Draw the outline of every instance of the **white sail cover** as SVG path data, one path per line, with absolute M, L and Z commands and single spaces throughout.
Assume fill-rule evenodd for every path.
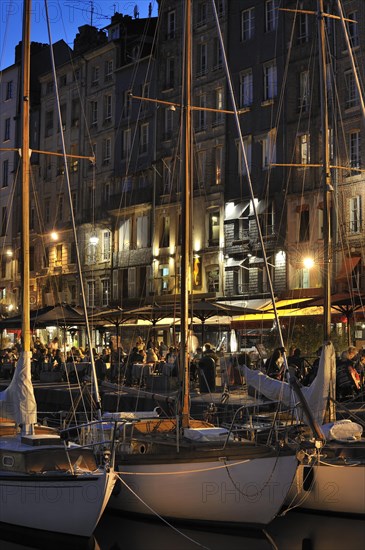
M 13 378 L 8 387 L 2 392 L 0 392 L 0 418 L 14 421 L 19 425 L 31 425 L 36 423 L 37 419 L 37 408 L 31 378 L 31 352 L 22 352 L 16 366 Z
M 333 392 L 336 370 L 335 351 L 331 342 L 328 342 L 323 345 L 317 375 L 310 386 L 304 386 L 300 388 L 316 421 L 320 426 L 323 422 L 329 396 L 334 397 Z M 247 385 L 255 388 L 262 394 L 269 399 L 282 402 L 289 407 L 297 407 L 301 409 L 299 401 L 289 383 L 280 381 L 272 378 L 259 371 L 251 370 L 245 366 L 243 369 Z

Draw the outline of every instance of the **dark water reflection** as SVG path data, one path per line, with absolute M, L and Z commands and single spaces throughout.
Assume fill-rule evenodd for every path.
M 276 519 L 265 531 L 252 531 L 241 529 L 226 529 L 207 530 L 179 524 L 174 526 L 175 530 L 163 523 L 156 521 L 144 521 L 129 517 L 124 517 L 116 513 L 107 512 L 103 517 L 92 539 L 85 541 L 53 535 L 46 535 L 37 538 L 19 530 L 4 531 L 1 526 L 0 533 L 0 550 L 26 550 L 31 548 L 53 550 L 63 549 L 68 550 L 194 550 L 199 549 L 222 550 L 349 550 L 362 550 L 365 546 L 365 519 L 348 518 L 299 512 L 292 512 L 285 517 Z

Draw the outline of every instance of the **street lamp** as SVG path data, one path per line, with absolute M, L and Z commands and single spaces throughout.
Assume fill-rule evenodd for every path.
M 306 269 L 310 269 L 314 267 L 315 263 L 312 257 L 307 257 L 303 259 L 303 264 Z

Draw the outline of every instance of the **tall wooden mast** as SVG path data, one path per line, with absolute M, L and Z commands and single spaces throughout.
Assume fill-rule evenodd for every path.
M 24 352 L 30 352 L 30 272 L 29 229 L 29 214 L 30 210 L 29 199 L 29 179 L 30 158 L 29 135 L 30 95 L 30 24 L 31 0 L 24 0 L 23 11 L 22 61 L 21 114 L 21 168 L 22 178 L 21 183 L 22 187 L 21 192 L 22 216 L 21 245 L 21 271 L 22 293 L 22 343 Z
M 182 156 L 183 160 L 182 171 L 182 235 L 181 258 L 181 347 L 180 351 L 181 377 L 183 389 L 182 396 L 182 427 L 188 427 L 189 423 L 189 367 L 188 346 L 189 332 L 188 328 L 189 318 L 189 297 L 191 293 L 191 203 L 192 158 L 191 119 L 191 71 L 192 55 L 191 0 L 186 0 L 184 12 L 184 58 L 182 114 L 183 118 L 183 149 Z

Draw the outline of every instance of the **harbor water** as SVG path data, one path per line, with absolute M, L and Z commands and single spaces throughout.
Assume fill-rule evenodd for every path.
M 38 536 L 16 529 L 8 530 L 0 528 L 0 550 L 26 550 L 30 549 L 67 550 L 189 550 L 200 549 L 223 550 L 363 550 L 365 538 L 365 518 L 342 517 L 293 511 L 283 517 L 276 518 L 265 530 L 230 529 L 220 528 L 214 529 L 194 527 L 182 524 L 168 524 L 160 520 L 148 521 L 132 517 L 126 517 L 118 513 L 107 511 L 102 518 L 92 538 L 87 541 L 58 536 L 53 534 Z

